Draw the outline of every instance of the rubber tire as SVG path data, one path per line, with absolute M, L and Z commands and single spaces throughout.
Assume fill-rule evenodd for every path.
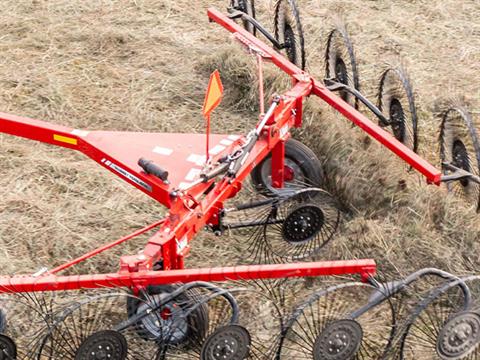
M 305 178 L 311 187 L 321 188 L 324 181 L 324 175 L 321 163 L 320 161 L 312 150 L 302 143 L 294 139 L 288 139 L 285 144 L 285 158 L 291 160 L 297 164 L 302 171 Z M 251 179 L 254 189 L 259 193 L 268 196 L 276 196 L 279 191 L 272 192 L 262 178 L 262 168 L 271 157 L 271 154 L 255 167 L 251 173 Z
M 203 338 L 208 332 L 209 325 L 208 316 L 208 306 L 205 304 L 201 304 L 192 314 L 188 316 L 188 320 L 189 328 L 187 338 L 187 340 L 183 343 L 187 345 L 194 345 L 193 342 Z M 177 286 L 167 285 L 159 285 L 153 286 L 147 286 L 146 292 L 151 295 L 154 295 L 167 292 L 167 293 L 171 293 L 177 289 Z M 127 300 L 127 313 L 129 318 L 135 315 L 138 307 L 141 301 L 130 296 Z M 194 288 L 178 296 L 175 300 L 181 303 L 184 302 L 188 303 L 193 298 L 197 295 Z M 138 297 L 143 300 L 146 298 L 139 293 Z M 145 336 L 139 333 L 140 337 L 145 338 Z M 196 329 L 196 335 L 191 329 Z

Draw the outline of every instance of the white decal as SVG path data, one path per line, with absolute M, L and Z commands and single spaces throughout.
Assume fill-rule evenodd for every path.
M 228 139 L 223 139 L 220 141 L 220 145 L 221 144 L 225 146 L 230 146 L 233 142 L 232 140 Z
M 153 152 L 162 155 L 169 156 L 173 153 L 173 149 L 157 146 L 153 149 Z
M 205 164 L 206 160 L 206 156 L 204 155 L 191 154 L 187 159 L 188 162 L 191 162 L 199 166 L 203 166 Z
M 225 146 L 221 145 L 217 145 L 209 150 L 209 154 L 213 155 L 217 155 L 223 151 L 224 149 L 225 151 Z
M 121 167 L 104 158 L 101 162 L 126 178 L 147 190 L 147 191 L 152 192 L 152 187 L 148 184 Z
M 190 182 L 181 182 L 179 185 L 179 190 L 184 190 L 188 188 L 191 184 Z
M 71 131 L 71 134 L 78 136 L 83 137 L 87 136 L 89 133 L 89 131 L 82 130 L 78 129 L 75 129 Z
M 187 236 L 184 236 L 180 241 L 176 240 L 177 244 L 177 253 L 181 253 L 188 245 L 188 240 Z
M 280 137 L 285 137 L 285 136 L 288 132 L 289 131 L 289 127 L 288 124 L 285 124 L 280 130 Z
M 190 181 L 190 182 L 195 180 L 202 171 L 201 169 L 193 168 L 188 172 L 188 173 L 185 178 L 185 180 Z

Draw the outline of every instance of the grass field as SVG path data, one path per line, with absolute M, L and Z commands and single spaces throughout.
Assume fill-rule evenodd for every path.
M 215 67 L 220 69 L 226 90 L 225 99 L 212 118 L 213 132 L 244 133 L 257 119 L 255 61 L 244 54 L 225 31 L 207 21 L 206 10 L 209 5 L 224 9 L 227 1 L 145 0 L 120 1 L 36 0 L 2 1 L 0 28 L 0 111 L 36 118 L 77 128 L 138 131 L 179 132 L 204 132 L 201 108 L 209 74 Z M 381 274 L 391 277 L 425 267 L 436 267 L 459 274 L 476 273 L 480 263 L 480 221 L 472 205 L 447 194 L 446 189 L 426 185 L 423 179 L 320 102 L 310 99 L 307 105 L 304 128 L 295 133 L 295 137 L 310 146 L 322 161 L 327 175 L 327 190 L 334 194 L 345 211 L 340 233 L 320 259 L 376 258 Z M 480 125 L 480 7 L 477 0 L 409 1 L 299 0 L 306 38 L 307 70 L 319 78 L 323 76 L 325 42 L 334 18 L 340 16 L 347 22 L 359 62 L 361 87 L 369 97 L 375 97 L 380 75 L 387 63 L 402 63 L 408 68 L 416 94 L 419 115 L 420 155 L 439 166 L 438 132 L 440 121 L 434 114 L 447 99 L 460 99 L 468 105 L 476 122 Z M 165 212 L 162 207 L 80 154 L 0 134 L 0 262 L 2 274 L 31 273 L 45 266 L 50 268 L 157 219 Z M 225 239 L 202 233 L 195 241 L 187 266 L 229 265 L 247 262 L 241 236 Z M 142 238 L 83 264 L 75 271 L 84 273 L 116 271 L 120 254 L 139 252 L 146 238 Z M 273 1 L 256 1 L 259 18 L 271 27 Z M 281 90 L 285 83 L 277 70 L 267 69 L 268 93 Z

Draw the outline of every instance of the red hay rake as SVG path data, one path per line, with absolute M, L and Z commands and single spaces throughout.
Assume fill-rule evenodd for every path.
M 384 96 L 378 108 L 360 94 L 353 51 L 347 51 L 347 59 L 327 53 L 327 81 L 318 81 L 304 71 L 303 35 L 295 3 L 291 0 L 277 3 L 275 37 L 254 19 L 253 1 L 233 1 L 228 16 L 213 8 L 208 10 L 208 18 L 232 33 L 234 38 L 257 59 L 260 79 L 260 121 L 247 135 L 207 135 L 207 152 L 205 156 L 205 136 L 201 134 L 182 134 L 86 131 L 17 116 L 0 113 L 0 132 L 79 151 L 169 209 L 167 217 L 53 269 L 40 271 L 35 275 L 0 276 L 1 307 L 0 318 L 0 359 L 161 359 L 165 358 L 238 359 L 250 358 L 315 359 L 359 359 L 404 358 L 414 323 L 428 305 L 420 301 L 406 327 L 401 329 L 394 320 L 389 322 L 375 311 L 386 306 L 396 319 L 392 301 L 428 277 L 450 280 L 423 299 L 433 302 L 437 295 L 460 289 L 455 304 L 462 304 L 460 324 L 475 330 L 480 329 L 479 317 L 471 311 L 472 294 L 464 281 L 437 269 L 425 269 L 398 282 L 381 284 L 374 279 L 376 268 L 374 260 L 295 262 L 316 255 L 332 237 L 338 224 L 338 214 L 328 194 L 322 190 L 318 161 L 308 148 L 290 139 L 290 128 L 301 127 L 304 99 L 316 95 L 435 184 L 447 181 L 450 186 L 476 187 L 480 181 L 465 153 L 468 149 L 459 144 L 452 121 L 468 120 L 468 113 L 457 107 L 445 113 L 442 127 L 444 172 L 438 169 L 416 154 L 416 126 L 409 139 L 404 125 L 395 121 L 405 118 L 401 96 Z M 254 228 L 250 249 L 257 264 L 228 267 L 185 269 L 184 262 L 195 236 L 205 228 L 221 234 L 227 229 Z M 259 291 L 247 294 L 246 302 L 258 301 L 289 310 L 292 299 L 287 296 L 303 278 L 359 274 L 363 283 L 347 283 L 316 291 L 288 316 L 280 309 L 273 316 L 279 323 L 274 330 L 261 328 L 256 335 L 246 329 L 261 314 L 249 309 L 243 318 L 235 294 L 241 300 L 243 288 L 218 287 L 211 282 L 255 283 Z M 121 257 L 119 272 L 106 274 L 58 275 L 64 270 L 152 230 L 156 231 L 140 253 Z M 272 63 L 292 78 L 292 88 L 285 93 L 274 96 L 265 110 L 262 67 L 265 61 Z M 454 343 L 440 341 L 436 351 L 442 359 L 455 359 L 472 352 L 480 341 L 466 333 Z M 58 299 L 50 302 L 36 294 L 100 288 L 121 288 L 129 291 L 91 296 L 67 304 Z M 255 188 L 269 195 L 228 209 L 224 204 L 242 189 L 242 183 L 252 172 Z M 11 325 L 13 314 L 30 314 L 30 324 L 42 324 L 34 333 Z M 327 301 L 346 302 L 350 297 L 356 305 L 355 311 L 338 307 L 335 312 L 314 314 L 313 309 L 328 309 Z M 243 222 L 228 222 L 229 214 L 251 211 L 264 214 Z M 329 35 L 329 49 L 335 49 L 336 36 L 352 46 L 344 29 L 337 29 Z M 379 118 L 379 126 L 358 111 L 359 100 Z M 312 323 L 322 323 L 305 341 L 295 340 Z M 261 32 L 279 50 L 286 49 L 286 58 L 254 35 Z M 439 330 L 442 340 L 458 328 L 458 323 L 447 323 L 448 327 Z M 389 323 L 375 329 L 371 321 Z M 341 291 L 348 295 L 342 300 L 336 297 Z M 373 312 L 364 324 L 360 319 Z M 117 311 L 119 301 L 127 307 Z M 391 74 L 384 73 L 382 85 Z M 475 136 L 473 144 L 480 148 Z M 245 27 L 236 23 L 239 18 Z

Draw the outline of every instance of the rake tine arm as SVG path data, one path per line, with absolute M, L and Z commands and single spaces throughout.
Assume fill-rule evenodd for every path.
M 434 268 L 425 268 L 415 272 L 400 280 L 386 283 L 379 283 L 373 277 L 369 282 L 373 285 L 378 288 L 372 295 L 369 300 L 368 304 L 357 310 L 351 314 L 352 319 L 360 316 L 389 298 L 402 291 L 409 285 L 425 276 L 436 276 L 449 281 L 456 281 L 460 283 L 458 285 L 462 290 L 467 305 L 471 302 L 471 291 L 465 283 L 460 281 L 460 278 L 452 274 L 442 270 Z
M 390 120 L 386 118 L 378 108 L 361 93 L 356 89 L 344 84 L 330 79 L 326 79 L 325 82 L 327 86 L 330 91 L 338 91 L 343 90 L 347 91 L 353 95 L 358 99 L 380 120 L 382 124 L 388 125 L 390 122 Z

